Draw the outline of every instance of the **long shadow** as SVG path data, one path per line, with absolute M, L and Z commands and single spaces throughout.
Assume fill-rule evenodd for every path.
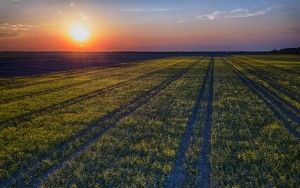
M 74 87 L 84 85 L 88 83 L 90 83 L 97 80 L 101 80 L 98 77 L 102 74 L 108 71 L 110 70 L 108 70 L 100 73 L 94 74 L 92 74 L 93 76 L 92 80 L 81 81 L 65 85 L 53 88 L 45 89 L 40 91 L 27 93 L 19 96 L 8 98 L 4 99 L 0 101 L 0 105 L 16 101 L 27 97 L 32 97 L 47 94 L 53 92 L 60 91 L 67 88 L 72 87 Z M 53 80 L 49 81 L 45 81 L 45 83 L 49 83 L 55 81 Z M 74 75 L 71 76 L 74 77 Z M 86 73 L 89 74 L 91 73 Z M 163 69 L 162 67 L 161 69 Z M 56 78 L 55 80 L 57 80 Z
M 0 124 L 9 124 L 9 126 L 16 126 L 20 123 L 27 120 L 31 119 L 34 115 L 48 113 L 61 108 L 66 107 L 81 101 L 87 100 L 102 94 L 106 92 L 110 92 L 114 89 L 124 86 L 124 85 L 132 83 L 132 82 L 148 78 L 154 75 L 167 70 L 171 67 L 173 67 L 182 63 L 183 61 L 180 62 L 175 64 L 146 74 L 139 76 L 135 78 L 131 79 L 115 84 L 109 86 L 92 92 L 88 93 L 69 99 L 65 100 L 43 108 L 29 112 L 7 120 L 1 121 L 0 120 Z M 0 128 L 4 126 L 0 126 L 0 127 Z
M 211 178 L 211 164 L 210 160 L 211 150 L 211 135 L 212 123 L 212 119 L 213 105 L 212 107 L 213 102 L 214 86 L 214 59 L 213 59 L 211 71 L 208 86 L 208 98 L 206 111 L 206 115 L 201 137 L 202 137 L 202 142 L 201 142 L 198 168 L 199 172 L 198 180 L 197 180 L 199 183 L 199 187 L 210 187 Z
M 228 62 L 227 60 L 223 59 L 223 61 L 237 76 L 241 81 L 243 83 L 249 88 L 252 92 L 261 97 L 261 98 L 274 114 L 278 120 L 279 119 L 282 122 L 285 127 L 289 132 L 291 134 L 296 138 L 299 140 L 300 138 L 300 133 L 296 130 L 293 127 L 286 117 L 287 116 L 288 117 L 293 116 L 289 113 L 291 113 L 290 109 L 289 109 L 282 104 L 277 98 L 273 96 L 271 92 L 267 90 L 259 84 L 252 80 L 247 77 L 241 72 Z
M 194 126 L 197 120 L 197 116 L 200 110 L 201 103 L 204 103 L 203 99 L 204 97 L 207 84 L 209 75 L 211 76 L 212 65 L 213 63 L 213 59 L 211 59 L 211 61 L 206 72 L 198 94 L 194 105 L 193 110 L 187 123 L 187 125 L 184 133 L 177 153 L 173 164 L 172 170 L 166 181 L 166 183 L 165 187 L 172 187 L 181 186 L 184 180 L 185 174 L 185 170 L 184 165 L 186 158 L 186 154 L 191 140 L 193 136 L 194 128 Z
M 244 63 L 237 62 L 233 60 L 230 61 L 237 63 L 237 64 L 242 67 L 250 73 L 269 84 L 271 86 L 287 96 L 295 101 L 300 102 L 300 98 L 296 95 L 290 90 L 278 84 L 276 80 L 275 80 L 273 76 L 271 76 L 272 78 L 265 76 L 269 74 L 267 72 L 260 69 L 252 65 Z M 300 113 L 300 110 L 294 107 L 290 107 L 298 113 Z M 285 103 L 288 103 L 286 100 Z M 290 104 L 289 106 L 291 106 Z
M 19 171 L 16 175 L 9 179 L 3 182 L 2 185 L 7 186 L 14 185 L 24 187 L 22 186 L 38 187 L 42 182 L 42 181 L 61 168 L 69 161 L 75 158 L 86 151 L 89 147 L 95 143 L 101 136 L 109 130 L 115 127 L 118 121 L 122 118 L 131 114 L 141 106 L 143 105 L 154 96 L 169 85 L 184 75 L 191 67 L 195 66 L 196 62 L 191 65 L 178 73 L 155 86 L 151 89 L 142 94 L 127 104 L 101 118 L 95 123 L 91 125 L 68 140 L 60 145 L 58 147 L 59 152 L 52 156 L 46 156 L 37 161 L 34 165 L 27 166 Z M 41 163 L 45 160 L 51 159 L 55 159 L 56 157 L 60 157 L 54 164 L 45 169 L 41 173 L 39 168 Z M 67 149 L 75 147 L 72 144 L 81 139 L 81 144 L 72 150 L 67 153 L 69 154 L 63 154 Z M 30 178 L 31 182 L 29 182 L 23 178 L 28 175 Z

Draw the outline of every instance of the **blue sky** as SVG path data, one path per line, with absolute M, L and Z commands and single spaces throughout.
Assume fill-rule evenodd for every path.
M 64 31 L 70 23 L 77 22 L 84 22 L 93 28 L 93 42 L 86 44 L 86 50 L 104 51 L 119 50 L 260 50 L 299 46 L 300 42 L 300 1 L 294 0 L 253 0 L 249 1 L 201 0 L 196 1 L 190 0 L 183 1 L 175 0 L 155 0 L 149 1 L 135 0 L 36 0 L 0 0 L 0 50 L 72 50 L 77 47 L 66 43 Z M 41 39 L 45 39 L 38 44 L 31 43 L 32 41 Z

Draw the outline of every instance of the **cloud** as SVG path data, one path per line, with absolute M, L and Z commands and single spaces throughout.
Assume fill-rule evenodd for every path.
M 169 8 L 153 8 L 149 9 L 139 8 L 132 8 L 130 9 L 121 9 L 122 11 L 129 12 L 163 12 L 170 11 L 173 9 Z
M 75 3 L 74 2 L 70 2 L 69 5 L 70 7 L 74 7 L 75 5 Z
M 300 27 L 298 26 L 294 26 L 296 27 L 292 27 L 291 30 L 291 31 L 296 33 L 296 34 L 300 35 Z
M 0 25 L 0 38 L 11 37 L 21 35 L 26 33 L 34 27 L 30 25 L 19 24 L 15 24 L 3 23 L 1 24 Z
M 184 23 L 186 21 L 183 19 L 179 19 L 181 20 L 178 20 L 174 23 Z
M 266 14 L 270 12 L 273 9 L 270 7 L 265 8 L 267 9 L 252 11 L 248 9 L 244 9 L 244 8 L 234 10 L 227 13 L 227 15 L 225 15 L 225 18 L 244 18 L 257 16 L 261 16 Z
M 251 9 L 243 8 L 235 9 L 227 12 L 218 10 L 219 11 L 215 11 L 209 14 L 200 15 L 196 16 L 196 19 L 211 20 L 219 19 L 224 18 L 245 18 L 258 16 L 262 16 L 267 14 L 275 9 L 283 7 L 282 5 L 277 5 L 279 6 L 268 7 L 264 9 L 258 9 L 255 7 Z
M 78 15 L 81 21 L 87 21 L 89 19 L 88 16 L 83 13 L 80 12 Z
M 223 14 L 222 12 L 218 10 L 218 11 L 213 12 L 209 14 L 207 14 L 196 16 L 197 19 L 213 20 L 215 20 L 216 19 L 218 15 Z

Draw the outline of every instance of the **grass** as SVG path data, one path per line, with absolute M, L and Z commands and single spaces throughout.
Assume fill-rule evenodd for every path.
M 238 55 L 226 57 L 213 57 L 213 69 L 209 69 L 211 57 L 176 57 L 128 63 L 118 67 L 102 68 L 93 68 L 34 76 L 0 79 L 0 181 L 0 186 L 84 187 L 89 186 L 112 187 L 135 186 L 150 187 L 175 185 L 188 187 L 203 185 L 203 181 L 214 187 L 295 187 L 299 186 L 300 162 L 299 158 L 300 78 L 300 57 L 296 55 Z M 213 111 L 208 110 L 211 102 Z M 170 177 L 179 177 L 175 181 Z
M 213 185 L 217 187 L 229 186 L 231 187 L 238 186 L 242 187 L 249 186 L 253 187 L 264 186 L 279 186 L 296 187 L 298 183 L 299 167 L 299 159 L 296 158 L 299 154 L 299 140 L 289 134 L 281 122 L 276 119 L 271 111 L 265 103 L 261 99 L 245 86 L 222 60 L 218 59 L 216 66 L 216 84 L 214 111 L 212 141 L 212 165 Z
M 130 116 L 125 117 L 118 122 L 118 126 L 103 137 L 99 141 L 77 160 L 72 162 L 55 174 L 50 177 L 50 181 L 44 184 L 48 186 L 57 185 L 70 185 L 74 183 L 80 186 L 87 184 L 91 185 L 96 184 L 98 179 L 102 179 L 101 185 L 112 186 L 120 185 L 129 186 L 135 185 L 144 186 L 153 186 L 157 185 L 162 186 L 167 175 L 170 171 L 172 167 L 172 159 L 174 159 L 179 143 L 183 131 L 197 93 L 197 89 L 202 78 L 201 72 L 205 72 L 207 65 L 206 61 L 189 71 L 181 78 L 171 84 L 165 89 L 160 92 Z M 65 174 L 70 175 L 76 179 L 77 174 L 81 174 L 88 178 L 83 181 L 69 182 L 69 178 Z M 90 166 L 86 161 L 94 161 L 98 161 L 94 167 Z M 78 165 L 82 167 L 79 172 L 71 173 Z M 192 80 L 196 82 L 190 84 Z
M 101 73 L 97 73 L 94 71 L 88 75 L 76 76 L 76 75 L 69 78 L 63 78 L 64 74 L 61 75 L 62 78 L 55 82 L 50 82 L 34 85 L 12 89 L 7 90 L 3 89 L 1 92 L 1 97 L 0 104 L 2 101 L 2 107 L 0 110 L 0 118 L 5 121 L 6 120 L 13 120 L 17 117 L 31 112 L 40 110 L 41 109 L 66 100 L 87 94 L 91 94 L 98 91 L 100 89 L 110 86 L 114 84 L 120 83 L 147 73 L 155 69 L 155 67 L 165 66 L 164 61 L 165 60 L 161 60 L 154 63 L 154 64 L 146 62 L 142 65 L 135 66 L 128 68 L 110 70 L 102 71 L 104 70 L 97 71 Z M 172 61 L 172 63 L 179 62 L 182 60 L 178 59 L 180 60 Z M 146 69 L 146 71 L 141 71 L 141 69 Z M 70 87 L 70 82 L 73 84 Z M 60 89 L 53 90 L 57 88 Z
M 112 111 L 120 106 L 125 104 L 146 90 L 148 90 L 154 85 L 181 69 L 185 64 L 181 65 L 175 65 L 172 70 L 166 69 L 162 70 L 148 77 L 124 84 L 119 85 L 108 92 L 103 92 L 99 94 L 76 102 L 66 106 L 45 112 L 39 112 L 30 116 L 30 117 L 27 121 L 22 120 L 15 126 L 7 126 L 5 123 L 1 131 L 2 145 L 5 149 L 1 151 L 1 160 L 5 161 L 3 170 L 12 171 L 29 159 L 38 155 L 31 156 L 31 152 L 36 154 L 49 152 L 49 148 L 53 148 L 59 143 L 65 140 L 95 121 L 107 113 Z M 67 95 L 65 91 L 63 96 L 70 97 L 74 97 Z M 176 63 L 176 60 L 169 63 L 172 65 Z M 114 92 L 114 96 L 110 94 Z

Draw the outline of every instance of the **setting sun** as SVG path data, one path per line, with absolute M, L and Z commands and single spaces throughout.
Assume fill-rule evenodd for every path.
M 74 24 L 76 25 L 72 25 L 70 29 L 70 35 L 73 40 L 80 42 L 84 42 L 88 40 L 90 36 L 90 32 L 88 26 L 87 26 L 83 24 Z
M 206 188 L 221 187 L 300 187 L 300 21 L 300 0 L 154 0 L 0 0 L 0 187 L 105 187 L 202 187 Z

